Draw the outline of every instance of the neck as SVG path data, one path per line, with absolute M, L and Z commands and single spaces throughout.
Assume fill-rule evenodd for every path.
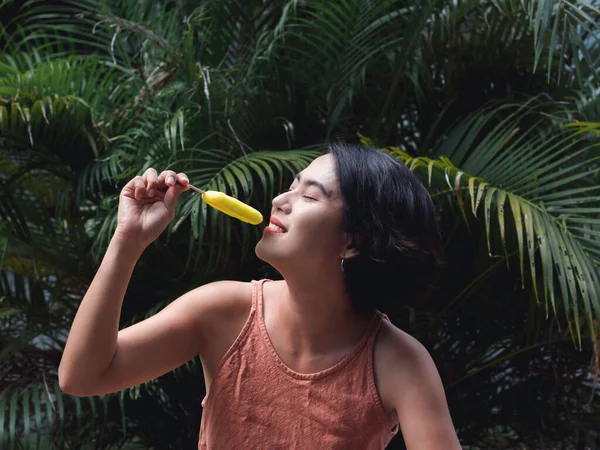
M 345 348 L 354 345 L 366 331 L 371 318 L 362 316 L 355 311 L 346 290 L 345 282 L 341 270 L 338 266 L 330 270 L 300 271 L 284 275 L 285 282 L 279 295 L 280 300 L 275 311 L 275 317 L 278 323 L 278 334 L 286 344 L 288 351 L 297 355 L 318 355 Z

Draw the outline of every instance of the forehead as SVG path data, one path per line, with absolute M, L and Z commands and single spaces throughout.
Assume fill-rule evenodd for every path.
M 304 177 L 312 179 L 321 183 L 331 191 L 335 193 L 337 190 L 338 185 L 335 169 L 335 161 L 333 156 L 329 154 L 320 156 L 311 162 L 309 166 L 301 172 L 303 179 Z

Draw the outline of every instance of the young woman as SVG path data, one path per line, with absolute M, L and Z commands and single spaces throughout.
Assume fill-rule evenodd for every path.
M 436 227 L 434 205 L 422 184 L 406 167 L 383 152 L 359 146 L 333 144 L 296 177 L 289 190 L 273 199 L 269 223 L 255 249 L 257 256 L 274 267 L 284 278 L 280 281 L 263 280 L 250 282 L 222 281 L 201 286 L 181 296 L 151 318 L 119 331 L 118 326 L 122 301 L 136 262 L 145 248 L 162 233 L 173 218 L 177 199 L 189 188 L 186 174 L 150 169 L 127 184 L 121 192 L 117 228 L 98 271 L 75 316 L 59 369 L 59 381 L 63 392 L 78 396 L 100 395 L 125 389 L 165 374 L 198 355 L 202 362 L 207 391 L 200 429 L 199 449 L 383 449 L 400 428 L 409 450 L 460 450 L 439 375 L 427 350 L 415 339 L 392 324 L 382 312 L 412 296 L 422 295 L 441 260 L 440 239 Z

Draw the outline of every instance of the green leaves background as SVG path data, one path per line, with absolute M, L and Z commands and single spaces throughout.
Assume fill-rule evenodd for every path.
M 9 448 L 180 448 L 196 445 L 203 390 L 197 358 L 162 378 L 111 396 L 83 400 L 61 394 L 55 373 L 72 319 L 114 230 L 119 191 L 130 178 L 152 167 L 186 172 L 195 186 L 225 191 L 267 213 L 272 199 L 334 138 L 371 143 L 404 162 L 421 177 L 438 206 L 448 260 L 442 284 L 432 297 L 419 305 L 403 299 L 392 320 L 426 344 L 440 369 L 456 428 L 465 448 L 599 448 L 598 354 L 600 231 L 598 126 L 599 6 L 596 2 L 514 1 L 417 2 L 349 0 L 339 2 L 283 0 L 241 1 L 33 1 L 0 3 L 0 254 L 1 342 L 0 442 Z M 145 319 L 194 286 L 225 277 L 246 280 L 278 276 L 253 255 L 260 230 L 207 208 L 195 193 L 185 193 L 170 228 L 145 252 L 136 269 L 123 307 L 122 326 Z M 400 436 L 389 447 L 403 448 Z M 169 426 L 181 431 L 175 436 L 165 431 Z

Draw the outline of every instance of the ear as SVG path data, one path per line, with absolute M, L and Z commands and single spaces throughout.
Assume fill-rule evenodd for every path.
M 343 258 L 347 260 L 356 257 L 360 253 L 358 249 L 354 247 L 352 248 L 346 248 L 345 252 L 344 250 Z
M 360 252 L 355 242 L 354 235 L 350 235 L 346 237 L 345 243 L 346 245 L 344 250 L 342 256 L 345 259 L 351 259 L 357 256 Z

